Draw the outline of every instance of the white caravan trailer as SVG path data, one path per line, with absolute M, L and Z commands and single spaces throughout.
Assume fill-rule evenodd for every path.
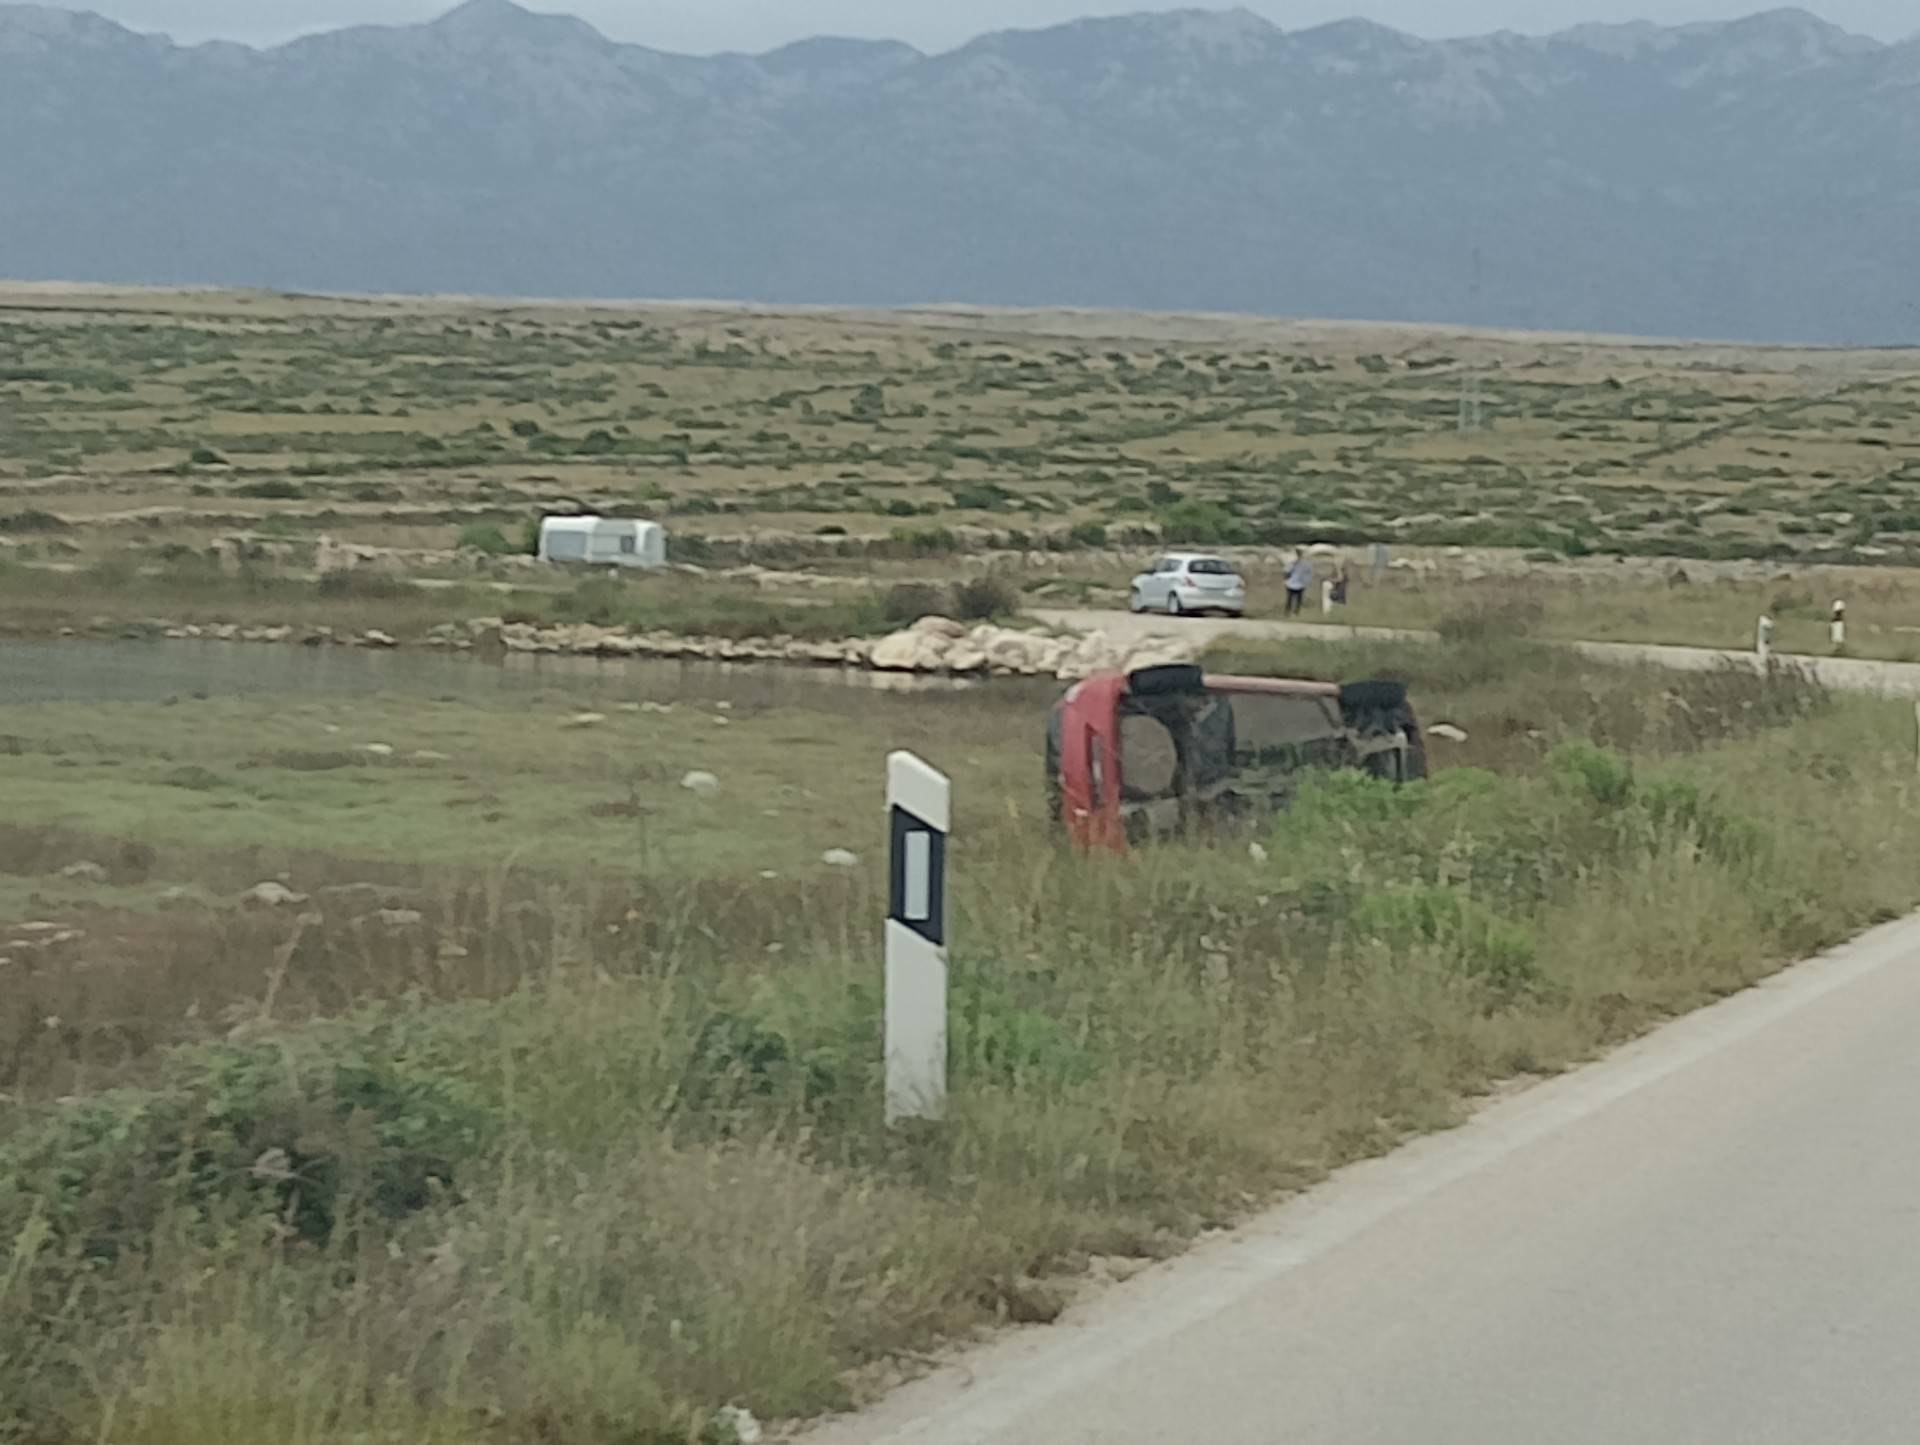
M 666 534 L 663 527 L 653 522 L 586 516 L 550 516 L 542 521 L 538 557 L 547 562 L 646 568 L 664 567 L 667 563 Z

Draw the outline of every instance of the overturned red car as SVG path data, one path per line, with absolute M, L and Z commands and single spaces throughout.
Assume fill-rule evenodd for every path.
M 1301 680 L 1207 675 L 1199 666 L 1178 665 L 1092 676 L 1071 688 L 1051 712 L 1045 742 L 1050 813 L 1078 846 L 1122 851 L 1150 839 L 1285 809 L 1303 772 L 1356 768 L 1397 783 L 1426 777 L 1424 739 L 1401 682 L 1375 681 L 1342 685 Z

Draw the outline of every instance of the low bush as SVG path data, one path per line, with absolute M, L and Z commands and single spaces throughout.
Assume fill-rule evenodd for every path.
M 1019 610 L 1020 594 L 1017 588 L 1004 578 L 989 575 L 967 579 L 951 588 L 951 611 L 956 618 L 967 621 L 983 621 L 1010 616 Z
M 242 497 L 273 500 L 292 500 L 304 498 L 307 491 L 297 482 L 282 478 L 271 478 L 242 484 L 233 488 L 233 494 Z
M 515 547 L 497 525 L 476 522 L 465 525 L 460 532 L 456 545 L 460 550 L 475 550 L 490 556 L 504 556 L 514 551 Z M 538 543 L 536 534 L 535 543 L 536 551 Z
M 946 609 L 947 597 L 942 588 L 927 583 L 902 583 L 889 588 L 883 600 L 882 609 L 887 621 L 905 627 L 923 617 L 941 614 Z
M 49 533 L 71 531 L 70 524 L 55 514 L 41 510 L 29 509 L 9 514 L 0 514 L 0 532 L 20 533 Z

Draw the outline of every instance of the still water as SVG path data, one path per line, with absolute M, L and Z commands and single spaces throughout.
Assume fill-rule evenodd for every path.
M 743 704 L 803 706 L 840 712 L 886 700 L 935 704 L 989 693 L 998 701 L 1042 701 L 1058 691 L 1057 684 L 1028 681 L 983 682 L 829 668 L 511 654 L 502 662 L 488 662 L 463 654 L 177 640 L 152 642 L 0 641 L 0 705 L 52 702 L 149 702 L 184 697 L 255 696 L 363 696 L 383 693 L 496 702 L 515 696 L 561 695 L 587 701 L 731 701 Z

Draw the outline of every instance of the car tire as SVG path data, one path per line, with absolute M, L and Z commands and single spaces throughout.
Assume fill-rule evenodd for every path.
M 1184 608 L 1176 592 L 1169 591 L 1165 607 L 1167 615 L 1176 617 L 1184 615 Z
M 1131 591 L 1128 606 L 1130 612 L 1134 614 L 1141 614 L 1147 610 L 1145 600 L 1139 589 L 1135 588 Z

